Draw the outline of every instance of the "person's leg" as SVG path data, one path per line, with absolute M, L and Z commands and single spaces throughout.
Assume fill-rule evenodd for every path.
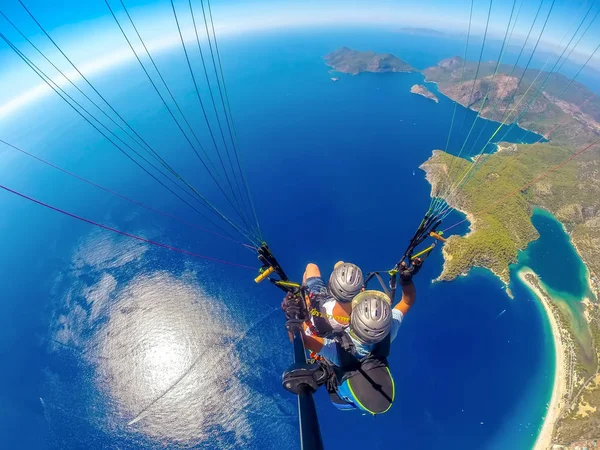
M 321 276 L 320 270 L 317 265 L 313 263 L 309 263 L 306 268 L 303 277 L 303 285 L 306 285 L 307 279 L 310 278 L 320 278 Z
M 319 268 L 316 264 L 310 263 L 307 266 L 303 276 L 303 284 L 307 289 L 306 303 L 309 310 L 313 310 L 320 311 L 321 307 L 321 297 L 327 293 L 327 286 L 322 279 Z M 314 316 L 312 319 L 314 325 Z
M 319 268 L 316 264 L 309 263 L 306 268 L 305 272 L 303 276 L 303 285 L 307 287 L 308 292 L 316 296 L 320 294 L 322 295 L 328 293 L 327 286 L 321 277 L 321 274 Z

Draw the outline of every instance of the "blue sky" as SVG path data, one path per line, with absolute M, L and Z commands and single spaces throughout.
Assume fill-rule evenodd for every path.
M 377 27 L 391 29 L 406 27 L 428 28 L 453 33 L 467 33 L 471 0 L 434 0 L 430 1 L 402 0 L 365 1 L 351 0 L 293 0 L 289 1 L 261 0 L 213 0 L 212 5 L 218 33 L 224 37 L 241 38 L 248 33 L 259 33 L 263 30 L 315 27 Z M 103 0 L 63 0 L 52 2 L 44 0 L 24 0 L 24 2 L 75 62 L 91 73 L 121 62 L 125 57 L 125 43 L 114 24 Z M 589 23 L 600 7 L 589 0 L 556 0 L 540 44 L 540 49 L 560 53 L 591 6 L 592 11 L 588 18 Z M 125 0 L 127 5 L 143 33 L 156 48 L 166 47 L 177 37 L 169 0 Z M 0 40 L 0 110 L 9 101 L 32 92 L 41 82 L 4 43 Z M 553 0 L 516 0 L 515 14 L 520 9 L 511 43 L 516 45 L 521 44 L 533 24 L 533 31 L 529 43 L 535 43 L 552 4 Z M 53 57 L 56 53 L 16 0 L 4 0 L 0 8 L 10 19 L 19 25 L 27 36 Z M 493 0 L 489 32 L 491 38 L 503 38 L 508 24 L 514 0 Z M 585 61 L 600 42 L 600 17 L 598 17 L 581 41 L 572 56 L 575 61 Z M 489 0 L 475 0 L 472 27 L 473 35 L 483 35 L 490 4 Z M 25 50 L 30 51 L 23 41 L 5 20 L 0 17 L 0 31 Z M 187 17 L 187 0 L 175 0 L 178 10 Z M 589 64 L 600 69 L 600 57 L 596 56 Z M 109 0 L 116 10 L 121 11 L 119 0 Z M 542 6 L 537 22 L 532 23 L 541 1 Z M 191 27 L 183 23 L 184 31 L 188 29 L 191 37 Z M 200 12 L 199 0 L 192 1 Z

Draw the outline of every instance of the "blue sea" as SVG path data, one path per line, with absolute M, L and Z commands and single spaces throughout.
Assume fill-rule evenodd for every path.
M 5 448 L 298 448 L 296 400 L 281 388 L 279 377 L 293 358 L 279 306 L 282 294 L 270 286 L 253 284 L 254 272 L 185 256 L 100 230 L 3 192 L 0 197 L 2 308 L 0 335 L 3 369 L 0 373 L 0 440 Z M 460 41 L 378 31 L 312 30 L 223 39 L 221 48 L 228 89 L 247 174 L 264 237 L 291 278 L 299 279 L 307 262 L 318 263 L 326 275 L 338 259 L 355 262 L 366 271 L 388 268 L 397 261 L 428 207 L 430 189 L 419 166 L 437 149 L 444 149 L 455 103 L 441 95 L 439 105 L 409 92 L 412 85 L 424 81 L 421 74 L 362 74 L 333 81 L 321 57 L 341 46 L 393 52 L 420 69 L 464 51 Z M 513 282 L 514 299 L 509 298 L 499 280 L 481 268 L 450 283 L 432 283 L 442 269 L 439 251 L 429 258 L 416 280 L 419 298 L 402 326 L 389 358 L 397 389 L 395 407 L 377 419 L 335 410 L 322 391 L 316 397 L 325 448 L 489 449 L 532 448 L 554 383 L 554 351 L 546 317 L 525 287 Z M 159 209 L 202 226 L 210 226 L 157 185 L 54 96 L 0 124 L 0 136 L 18 146 L 93 181 Z M 2 147 L 4 185 L 87 218 L 170 245 L 249 266 L 259 266 L 249 250 L 138 207 Z M 215 187 L 178 133 L 138 67 L 132 63 L 113 68 L 92 81 L 146 139 L 209 198 L 219 198 Z M 201 130 L 202 117 L 179 49 L 156 57 L 192 122 Z M 456 129 L 449 150 L 457 152 L 476 114 L 459 106 L 456 121 L 467 125 Z M 539 247 L 527 261 L 551 285 L 557 274 L 546 272 Z M 535 142 L 537 137 L 512 127 L 506 140 Z M 445 223 L 450 225 L 463 218 L 453 213 Z M 496 127 L 489 124 L 482 134 L 489 137 Z M 479 120 L 473 134 L 477 135 L 486 122 Z M 571 290 L 573 286 L 556 284 L 556 289 Z

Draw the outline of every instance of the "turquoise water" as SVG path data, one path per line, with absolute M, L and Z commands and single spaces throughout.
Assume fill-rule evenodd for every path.
M 587 323 L 583 314 L 583 306 L 581 302 L 584 298 L 594 299 L 588 280 L 589 272 L 572 244 L 569 236 L 560 222 L 548 211 L 539 208 L 534 210 L 532 222 L 540 234 L 540 238 L 529 245 L 526 250 L 520 253 L 518 267 L 528 266 L 539 276 L 544 288 L 570 318 L 571 326 L 577 338 L 577 343 L 583 351 L 588 365 L 594 366 L 596 362 L 592 346 L 591 337 Z
M 5 257 L 0 261 L 5 291 L 0 343 L 13 364 L 0 375 L 2 393 L 17 412 L 4 423 L 0 434 L 13 448 L 72 447 L 88 444 L 125 447 L 298 448 L 295 400 L 280 389 L 280 375 L 292 356 L 278 308 L 282 297 L 274 288 L 251 283 L 252 273 L 195 261 L 158 249 L 141 249 L 82 225 L 2 193 Z M 409 92 L 410 86 L 423 80 L 420 74 L 366 74 L 333 82 L 321 56 L 342 45 L 395 53 L 420 68 L 461 52 L 461 43 L 382 32 L 313 31 L 309 34 L 283 33 L 224 42 L 222 50 L 232 106 L 263 233 L 291 278 L 299 278 L 306 262 L 316 262 L 326 270 L 338 259 L 352 260 L 368 271 L 394 264 L 429 204 L 429 186 L 418 167 L 434 150 L 445 146 L 454 103 L 442 96 L 439 105 Z M 389 359 L 398 387 L 396 404 L 388 414 L 374 419 L 335 411 L 322 391 L 316 397 L 326 447 L 354 448 L 531 448 L 543 416 L 554 369 L 546 320 L 525 288 L 514 285 L 515 300 L 509 299 L 498 280 L 486 270 L 475 270 L 451 283 L 430 283 L 441 272 L 441 255 L 434 252 L 417 278 L 418 301 L 403 325 Z M 85 177 L 197 223 L 199 219 L 165 193 L 52 97 L 0 129 L 9 140 Z M 96 220 L 200 253 L 257 266 L 251 253 L 140 209 L 15 155 L 2 181 L 11 187 Z M 138 67 L 129 64 L 95 80 L 114 103 L 188 177 L 213 199 L 218 196 L 153 96 Z M 132 427 L 126 424 L 165 387 L 152 385 L 144 378 L 127 378 L 146 363 L 153 367 L 170 354 L 183 356 L 161 371 L 175 367 L 175 378 L 195 357 L 197 344 L 214 338 L 207 352 L 227 362 L 218 382 L 198 387 L 197 382 L 212 378 L 202 371 L 182 382 L 175 397 Z M 143 314 L 165 308 L 172 331 L 181 333 L 186 348 L 171 350 L 171 344 L 160 347 L 158 360 L 141 351 L 155 322 Z M 180 55 L 162 54 L 158 60 L 196 124 L 202 121 Z M 195 327 L 194 310 L 208 308 L 199 299 L 190 310 L 182 291 L 204 291 L 219 313 Z M 160 293 L 133 309 L 127 299 L 147 290 Z M 145 285 L 166 272 L 182 285 L 175 289 L 168 283 Z M 458 120 L 473 120 L 476 114 L 459 107 Z M 449 150 L 456 152 L 465 136 L 456 133 Z M 112 286 L 98 311 L 100 286 Z M 524 130 L 514 129 L 508 139 L 520 139 Z M 117 337 L 125 330 L 139 342 Z M 209 408 L 212 418 L 196 415 Z M 109 330 L 115 340 L 102 340 Z M 448 226 L 461 218 L 452 214 Z
M 581 299 L 591 294 L 588 279 L 588 271 L 572 244 L 568 235 L 561 224 L 548 211 L 541 209 L 535 209 L 532 219 L 533 224 L 540 233 L 540 238 L 530 244 L 526 250 L 519 257 L 519 263 L 533 269 L 547 286 L 556 291 L 565 293 L 572 297 Z

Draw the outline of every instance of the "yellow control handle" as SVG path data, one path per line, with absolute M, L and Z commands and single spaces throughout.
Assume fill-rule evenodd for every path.
M 435 246 L 436 245 L 433 245 L 419 252 L 411 257 L 411 260 L 413 260 L 432 250 Z
M 259 283 L 263 281 L 276 270 L 271 266 L 260 274 L 259 276 L 254 279 L 255 283 Z

